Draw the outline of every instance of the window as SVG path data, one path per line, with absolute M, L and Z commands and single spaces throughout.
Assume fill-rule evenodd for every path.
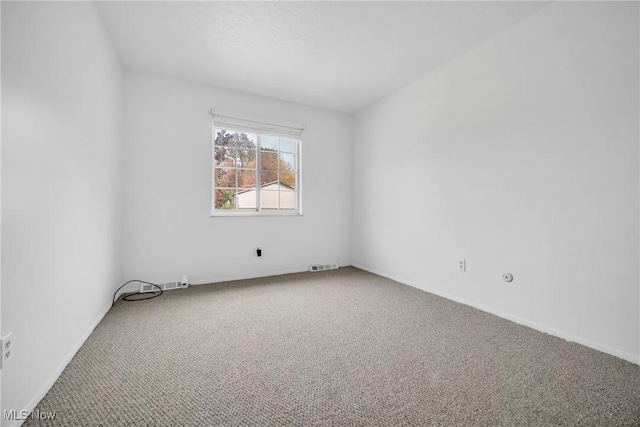
M 301 215 L 300 167 L 301 127 L 285 126 L 236 118 L 214 114 L 213 163 L 213 189 L 212 216 Z

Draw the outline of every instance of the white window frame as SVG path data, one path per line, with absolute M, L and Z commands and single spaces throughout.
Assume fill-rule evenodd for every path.
M 212 178 L 211 183 L 211 217 L 250 217 L 273 216 L 302 216 L 302 132 L 306 126 L 284 124 L 271 121 L 247 119 L 235 114 L 234 115 L 217 113 L 212 108 L 211 113 L 212 118 L 211 167 Z M 295 167 L 295 177 L 296 183 L 295 194 L 297 210 L 285 210 L 275 209 L 261 210 L 260 205 L 261 181 L 260 146 L 259 138 L 256 138 L 256 211 L 245 211 L 216 209 L 215 204 L 216 187 L 215 182 L 215 152 L 216 130 L 225 128 L 231 130 L 259 135 L 283 137 L 296 140 Z

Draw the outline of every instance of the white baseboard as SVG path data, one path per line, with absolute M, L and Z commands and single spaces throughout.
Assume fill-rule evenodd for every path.
M 201 280 L 189 284 L 191 285 L 200 285 L 218 283 L 241 280 L 270 277 L 275 276 L 305 272 L 309 272 L 308 267 L 303 269 L 298 268 L 258 273 L 250 274 L 242 274 L 230 276 L 223 276 L 208 280 Z M 346 267 L 352 264 L 340 264 L 339 262 L 338 267 Z
M 300 268 L 296 268 L 263 272 L 248 274 L 241 274 L 225 276 L 220 276 L 215 278 L 195 281 L 189 283 L 189 285 L 193 285 L 195 286 L 207 284 L 220 283 L 232 281 L 252 279 L 260 278 L 305 272 L 309 271 L 308 267 Z M 140 286 L 139 283 L 133 283 L 118 291 L 116 297 L 116 301 L 123 293 L 138 292 Z M 352 265 L 349 263 L 338 263 L 338 267 L 346 267 Z M 163 283 L 177 280 L 175 278 L 164 281 L 157 281 L 154 283 Z
M 573 334 L 514 315 L 444 292 L 392 275 L 383 272 L 376 269 L 358 264 L 352 264 L 355 267 L 395 281 L 450 300 L 476 308 L 480 310 L 548 334 L 561 338 L 567 341 L 574 342 L 591 348 L 617 357 L 635 364 L 640 365 L 640 356 L 616 349 Z
M 32 398 L 23 409 L 27 411 L 31 412 L 47 393 L 60 376 L 66 367 L 99 323 L 111 308 L 111 304 L 109 304 L 101 313 L 71 349 L 66 356 Z M 16 427 L 21 425 L 27 420 L 16 420 L 6 421 L 2 420 L 7 423 L 2 424 L 3 427 Z

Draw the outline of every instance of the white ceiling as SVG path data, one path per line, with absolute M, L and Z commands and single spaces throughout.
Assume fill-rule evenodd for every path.
M 123 63 L 131 69 L 156 73 L 341 112 L 353 113 L 467 51 L 545 6 L 544 2 L 325 2 L 133 2 L 98 2 L 99 10 Z

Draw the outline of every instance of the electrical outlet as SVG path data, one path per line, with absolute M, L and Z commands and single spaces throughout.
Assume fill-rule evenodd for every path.
M 464 259 L 458 259 L 458 271 L 465 272 L 466 270 L 466 260 Z
M 9 332 L 1 341 L 1 348 L 2 354 L 0 368 L 2 367 L 7 360 L 11 358 L 13 351 L 12 336 L 12 332 Z

